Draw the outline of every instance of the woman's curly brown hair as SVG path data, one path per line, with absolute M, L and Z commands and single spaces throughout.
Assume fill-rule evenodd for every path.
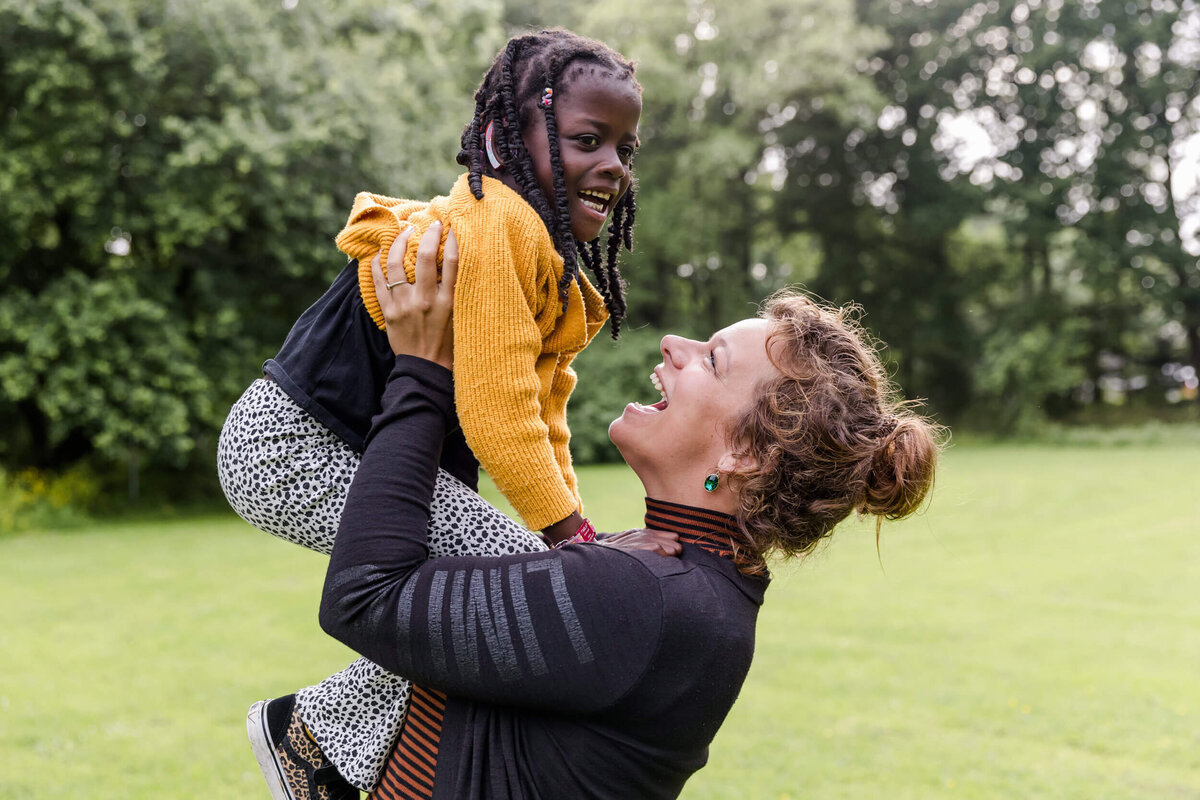
M 772 550 L 793 557 L 810 551 L 853 511 L 877 516 L 877 533 L 882 519 L 900 519 L 917 510 L 931 488 L 943 429 L 911 410 L 911 405 L 900 400 L 876 353 L 876 344 L 858 323 L 859 308 L 825 306 L 795 290 L 783 290 L 769 297 L 759 315 L 771 324 L 767 347 L 771 360 L 783 375 L 759 387 L 755 404 L 732 425 L 729 435 L 751 467 L 729 475 L 740 499 L 738 518 L 743 540 L 735 543 L 754 573 L 765 570 L 764 556 Z

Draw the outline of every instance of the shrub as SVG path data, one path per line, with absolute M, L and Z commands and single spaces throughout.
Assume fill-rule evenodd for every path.
M 89 518 L 87 513 L 101 495 L 101 483 L 89 468 L 77 466 L 58 474 L 30 468 L 11 473 L 0 470 L 0 534 L 33 529 L 72 527 L 81 524 Z
M 655 402 L 659 399 L 648 378 L 653 366 L 661 361 L 659 346 L 662 336 L 661 332 L 648 327 L 624 332 L 619 342 L 612 342 L 604 331 L 573 363 L 579 379 L 570 401 L 568 419 L 572 433 L 572 453 L 576 463 L 620 462 L 620 454 L 607 437 L 608 426 L 630 401 Z

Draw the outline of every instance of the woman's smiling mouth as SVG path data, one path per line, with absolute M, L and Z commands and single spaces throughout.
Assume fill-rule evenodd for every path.
M 643 415 L 651 415 L 656 414 L 668 408 L 669 402 L 656 366 L 650 376 L 651 382 L 654 387 L 660 394 L 662 399 L 658 402 L 653 404 L 644 404 L 636 401 L 628 404 L 625 411 Z
M 651 382 L 654 387 L 661 395 L 661 401 L 646 407 L 651 408 L 659 411 L 663 410 L 667 407 L 669 402 L 657 369 L 650 373 Z

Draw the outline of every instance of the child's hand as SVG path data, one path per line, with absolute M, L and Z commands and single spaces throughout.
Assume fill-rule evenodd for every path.
M 451 320 L 454 288 L 458 262 L 457 244 L 453 231 L 448 232 L 445 246 L 441 281 L 437 276 L 437 255 L 442 224 L 435 222 L 423 236 L 418 247 L 414 283 L 407 283 L 403 261 L 412 227 L 406 229 L 395 241 L 390 249 L 387 262 L 390 284 L 383 274 L 378 253 L 371 262 L 376 294 L 384 317 L 389 343 L 395 355 L 408 355 L 431 360 L 451 370 L 453 361 L 453 341 Z
M 595 540 L 594 544 L 606 546 L 624 550 L 649 550 L 663 556 L 678 556 L 682 550 L 676 533 L 652 529 L 632 529 L 620 533 L 603 535 Z

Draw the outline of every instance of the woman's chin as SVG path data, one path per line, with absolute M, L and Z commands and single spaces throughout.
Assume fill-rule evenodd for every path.
M 610 424 L 607 432 L 610 440 L 619 450 L 621 449 L 620 434 L 624 418 L 624 414 L 614 419 Z
M 625 460 L 629 462 L 629 452 L 633 447 L 634 440 L 630 437 L 631 418 L 629 420 L 631 403 L 623 413 L 611 422 L 608 429 L 609 440 L 618 448 Z
M 630 402 L 625 407 L 621 415 L 612 421 L 608 430 L 609 437 L 620 449 L 621 443 L 617 437 L 621 436 L 623 431 L 627 428 L 644 424 L 649 421 L 651 417 L 658 413 L 658 409 L 635 402 Z

